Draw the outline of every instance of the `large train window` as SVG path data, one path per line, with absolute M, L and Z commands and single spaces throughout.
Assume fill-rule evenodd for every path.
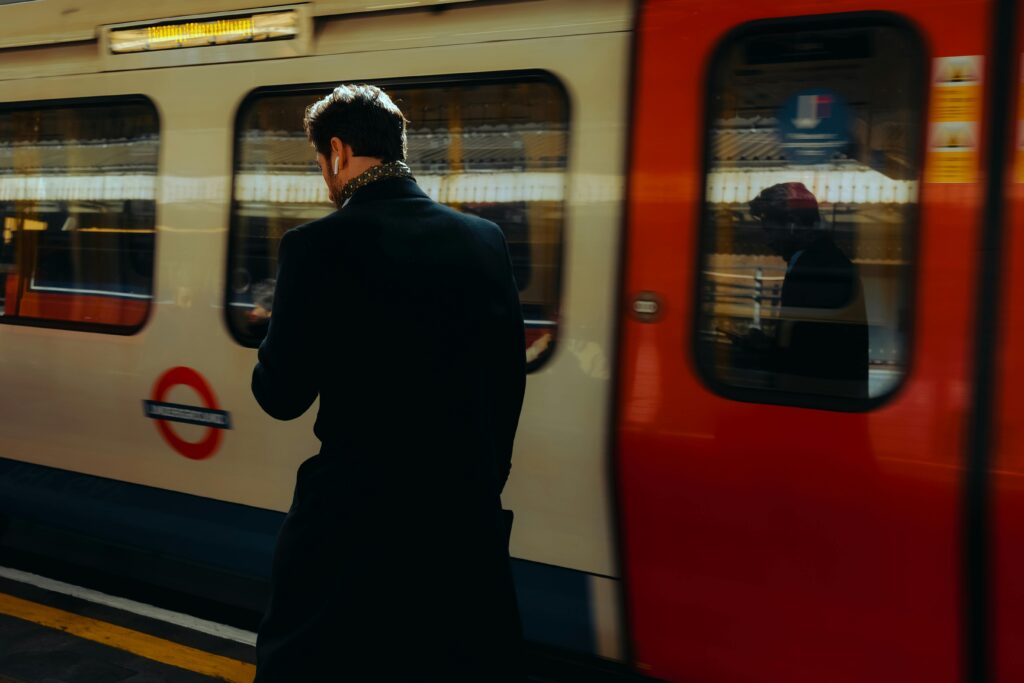
M 155 226 L 155 191 L 160 127 L 156 109 L 147 98 L 134 96 L 70 101 L 0 104 L 0 321 L 121 333 L 137 332 L 147 318 L 152 294 Z
M 869 19 L 765 24 L 738 31 L 724 41 L 710 67 L 706 149 L 706 186 L 702 217 L 696 349 L 700 371 L 715 390 L 735 399 L 846 410 L 866 410 L 895 390 L 906 373 L 920 164 L 924 91 L 927 75 L 923 44 L 911 28 L 875 17 Z
M 529 367 L 534 369 L 551 353 L 557 332 L 568 127 L 568 100 L 562 87 L 540 73 L 459 80 L 381 83 L 408 117 L 408 161 L 419 184 L 433 199 L 493 221 L 503 229 L 509 245 L 526 323 Z M 247 98 L 240 109 L 236 132 L 235 179 L 227 301 L 228 324 L 239 342 L 254 347 L 262 341 L 272 311 L 278 242 L 287 229 L 327 214 L 331 208 L 321 175 L 302 126 L 304 108 L 330 90 L 334 84 L 258 90 Z

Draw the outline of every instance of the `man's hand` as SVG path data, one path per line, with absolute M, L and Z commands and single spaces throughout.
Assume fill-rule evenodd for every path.
M 272 312 L 257 304 L 248 312 L 248 318 L 250 322 L 255 323 L 268 320 L 271 316 Z

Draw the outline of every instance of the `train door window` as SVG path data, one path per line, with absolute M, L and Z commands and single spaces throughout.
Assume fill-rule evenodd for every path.
M 0 321 L 118 333 L 136 332 L 147 318 L 152 294 L 155 226 L 155 190 L 160 126 L 155 106 L 145 98 L 134 96 L 48 103 L 0 104 Z
M 509 245 L 527 327 L 528 365 L 533 370 L 551 353 L 557 332 L 568 125 L 568 102 L 564 90 L 547 76 L 520 74 L 438 82 L 401 82 L 382 85 L 408 118 L 408 161 L 421 188 L 430 196 L 461 211 L 485 217 L 502 227 Z M 303 132 L 303 110 L 333 88 L 332 84 L 256 91 L 241 106 L 236 130 L 235 179 L 227 303 L 228 325 L 239 342 L 254 347 L 262 340 L 272 313 L 278 243 L 285 230 L 327 214 L 331 208 L 314 153 Z
M 702 220 L 696 339 L 697 364 L 708 383 L 720 393 L 735 399 L 850 410 L 866 410 L 896 389 L 906 372 L 920 164 L 924 90 L 927 74 L 922 42 L 912 30 L 898 23 L 844 19 L 840 21 L 766 25 L 736 32 L 723 42 L 710 68 L 705 190 Z

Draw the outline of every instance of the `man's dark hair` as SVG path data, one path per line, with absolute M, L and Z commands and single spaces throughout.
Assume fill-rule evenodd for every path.
M 346 84 L 336 87 L 331 93 L 307 107 L 304 118 L 304 125 L 307 136 L 318 152 L 329 158 L 331 154 L 330 138 L 337 137 L 352 147 L 353 155 L 380 158 L 385 162 L 405 160 L 407 151 L 406 126 L 407 121 L 400 110 L 383 90 L 373 85 Z

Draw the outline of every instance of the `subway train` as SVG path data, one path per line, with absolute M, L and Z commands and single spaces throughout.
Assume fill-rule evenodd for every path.
M 281 424 L 262 413 L 248 391 L 256 349 L 272 313 L 277 244 L 285 230 L 332 210 L 301 124 L 303 108 L 338 82 L 372 82 L 386 88 L 409 118 L 409 162 L 419 183 L 434 199 L 499 223 L 509 242 L 527 326 L 527 392 L 504 504 L 517 514 L 510 547 L 528 640 L 660 680 L 717 683 L 1024 681 L 1024 430 L 1014 411 L 1024 404 L 1024 12 L 1015 0 L 762 0 L 414 1 L 326 0 L 253 8 L 251 0 L 179 0 L 174 4 L 4 0 L 0 16 L 0 552 L 75 557 L 105 572 L 201 567 L 212 577 L 202 585 L 161 574 L 173 589 L 235 602 L 266 585 L 275 533 L 290 502 L 297 465 L 318 450 L 310 415 Z M 351 319 L 350 332 L 372 345 L 375 331 Z M 347 317 L 345 301 L 321 314 Z

